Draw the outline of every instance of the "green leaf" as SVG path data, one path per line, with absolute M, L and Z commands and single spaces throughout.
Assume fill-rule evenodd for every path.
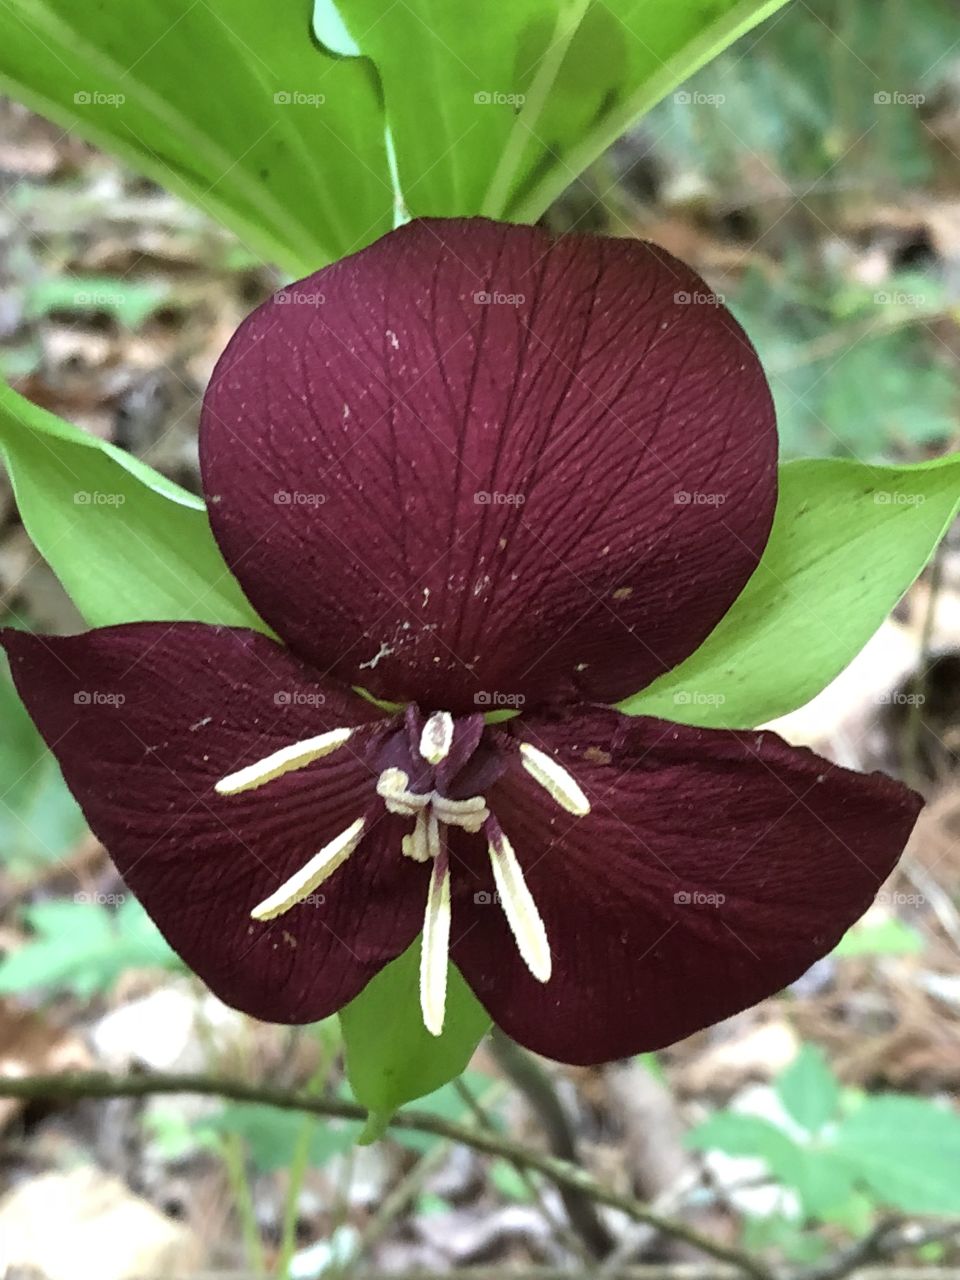
M 81 277 L 74 274 L 44 278 L 31 283 L 26 290 L 24 312 L 31 319 L 61 312 L 76 314 L 106 313 L 124 327 L 135 330 L 170 298 L 170 286 L 166 283 L 148 280 L 138 281 L 112 277 Z
M 840 1091 L 837 1081 L 829 1067 L 822 1051 L 816 1045 L 804 1044 L 794 1060 L 779 1077 L 776 1084 L 777 1093 L 787 1112 L 795 1122 L 810 1133 L 815 1133 L 834 1117 L 840 1102 Z
M 729 1155 L 761 1158 L 766 1162 L 774 1176 L 788 1185 L 795 1185 L 803 1151 L 790 1136 L 770 1121 L 760 1116 L 728 1110 L 720 1110 L 685 1135 L 687 1144 L 701 1150 L 718 1150 Z
M 79 893 L 74 901 L 52 901 L 28 907 L 23 914 L 36 936 L 0 962 L 0 995 L 16 994 L 37 989 L 68 990 L 83 1000 L 108 991 L 127 969 L 160 967 L 179 971 L 184 967 L 136 900 L 123 894 L 117 911 L 109 911 L 110 902 L 86 899 Z
M 850 1204 L 854 1194 L 854 1177 L 848 1166 L 830 1148 L 816 1147 L 801 1147 L 799 1151 L 799 1161 L 789 1184 L 796 1192 L 807 1219 L 832 1220 Z
M 191 620 L 268 630 L 244 597 L 214 542 L 201 500 L 187 493 L 120 449 L 99 440 L 34 405 L 4 386 L 0 386 L 0 454 L 8 468 L 24 527 L 88 623 L 93 626 L 141 620 Z
M 445 1024 L 442 1035 L 434 1038 L 423 1025 L 419 999 L 419 969 L 420 941 L 379 972 L 340 1015 L 346 1050 L 347 1075 L 356 1099 L 372 1113 L 366 1136 L 374 1137 L 401 1105 L 435 1091 L 463 1072 L 491 1021 L 455 967 L 449 969 Z
M 836 1136 L 836 1150 L 853 1172 L 882 1202 L 909 1213 L 960 1214 L 960 1118 L 954 1110 L 917 1098 L 894 1095 L 879 1095 L 867 1098 L 842 1124 Z
M 797 1193 L 806 1218 L 823 1218 L 837 1206 L 850 1200 L 853 1188 L 853 1176 L 846 1164 L 827 1147 L 801 1144 L 774 1123 L 762 1117 L 731 1111 L 719 1111 L 687 1135 L 688 1144 L 703 1150 L 716 1149 L 735 1156 L 746 1156 L 763 1159 L 776 1180 Z
M 960 505 L 960 454 L 936 462 L 904 467 L 880 467 L 844 460 L 790 462 L 781 468 L 781 493 L 771 538 L 757 570 L 722 622 L 691 657 L 620 706 L 626 712 L 711 727 L 748 728 L 789 712 L 812 698 L 854 658 L 928 561 Z
M 447 1121 L 459 1122 L 472 1118 L 467 1098 L 454 1083 L 448 1083 L 418 1100 L 417 1112 L 428 1112 Z M 499 1117 L 486 1105 L 485 1092 L 491 1092 L 492 1079 L 480 1072 L 466 1071 L 459 1078 L 482 1107 L 490 1120 L 499 1128 Z M 424 1154 L 446 1140 L 435 1134 L 397 1128 L 391 1131 L 390 1137 L 396 1142 Z M 378 1113 L 380 1117 L 387 1118 L 384 1113 Z
M 79 839 L 85 829 L 84 817 L 66 787 L 55 759 L 47 750 L 14 689 L 4 665 L 0 675 L 0 722 L 4 726 L 0 741 L 0 778 L 3 784 L 0 799 L 0 858 L 7 869 L 15 876 L 57 859 Z
M 831 953 L 835 958 L 853 958 L 872 955 L 909 955 L 920 954 L 925 948 L 924 936 L 917 929 L 895 918 L 875 922 L 863 920 L 851 927 Z
M 257 1104 L 229 1104 L 220 1111 L 204 1120 L 202 1130 L 208 1132 L 239 1135 L 245 1143 L 252 1163 L 260 1172 L 271 1172 L 289 1168 L 306 1130 L 309 1134 L 307 1160 L 311 1166 L 321 1167 L 334 1156 L 347 1150 L 355 1143 L 360 1127 L 358 1123 L 323 1120 L 296 1112 Z
M 8 0 L 0 49 L 0 87 L 32 108 L 110 152 L 227 225 L 261 255 L 300 276 L 386 232 L 392 224 L 393 199 L 378 86 L 367 63 L 329 56 L 312 38 L 310 0 L 270 4 L 252 0 L 141 0 L 134 19 L 125 0 L 104 0 L 80 7 L 67 0 Z
M 473 0 L 468 23 L 457 6 L 440 0 L 406 0 L 385 12 L 379 0 L 339 0 L 333 22 L 328 2 L 319 7 L 317 27 L 322 39 L 344 54 L 357 51 L 372 58 L 380 74 L 404 199 L 411 213 L 457 215 L 480 213 L 531 222 L 644 112 L 738 36 L 779 8 L 786 0 L 576 0 Z M 428 128 L 424 128 L 424 101 L 436 104 Z

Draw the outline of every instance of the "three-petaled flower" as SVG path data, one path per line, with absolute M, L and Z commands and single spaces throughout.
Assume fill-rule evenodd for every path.
M 712 731 L 622 714 L 611 707 L 690 655 L 732 605 L 764 551 L 776 503 L 776 427 L 766 380 L 744 333 L 695 273 L 648 243 L 543 233 L 474 219 L 412 223 L 267 302 L 245 321 L 220 360 L 205 399 L 199 445 L 211 525 L 228 565 L 276 636 L 197 623 L 136 623 L 60 638 L 4 633 L 18 687 L 97 835 L 176 951 L 226 1001 L 267 1021 L 312 1022 L 340 1008 L 421 934 L 421 1006 L 429 1030 L 442 1029 L 449 955 L 495 1020 L 524 1045 L 566 1062 L 597 1062 L 666 1044 L 791 983 L 862 914 L 904 847 L 920 800 L 884 775 L 854 775 L 765 731 Z M 77 702 L 91 688 L 117 696 Z

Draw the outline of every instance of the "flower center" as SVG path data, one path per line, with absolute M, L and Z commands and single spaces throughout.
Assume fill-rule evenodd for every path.
M 444 1024 L 451 924 L 450 860 L 446 828 L 455 827 L 486 839 L 498 899 L 524 962 L 537 981 L 548 982 L 553 968 L 547 932 L 511 843 L 492 814 L 484 795 L 470 793 L 495 782 L 504 768 L 502 749 L 489 750 L 481 715 L 456 719 L 446 711 L 435 712 L 424 720 L 415 706 L 407 709 L 404 728 L 384 737 L 375 755 L 376 793 L 389 813 L 414 820 L 411 831 L 401 838 L 401 854 L 431 867 L 421 942 L 420 997 L 424 1024 L 433 1035 L 440 1035 Z M 354 821 L 250 912 L 255 921 L 270 921 L 304 900 L 357 850 L 376 812 L 372 811 Z M 342 748 L 361 729 L 339 728 L 290 745 L 218 781 L 216 793 L 229 796 L 258 787 Z M 555 759 L 528 743 L 520 742 L 517 747 L 522 768 L 565 810 L 578 817 L 588 814 L 591 804 L 574 778 Z

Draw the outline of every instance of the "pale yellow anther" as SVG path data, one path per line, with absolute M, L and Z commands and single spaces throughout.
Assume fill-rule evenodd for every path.
M 496 845 L 492 841 L 488 847 L 498 895 L 521 956 L 533 976 L 543 984 L 550 979 L 552 969 L 552 957 L 544 923 L 524 877 L 518 860 L 508 839 L 501 834 Z
M 453 744 L 454 732 L 454 720 L 449 712 L 441 711 L 431 715 L 424 724 L 419 745 L 419 752 L 423 759 L 432 765 L 438 764 L 446 758 Z
M 484 796 L 471 797 L 461 800 L 453 800 L 435 794 L 431 803 L 440 820 L 449 825 L 458 826 L 470 833 L 479 832 L 489 815 Z
M 270 920 L 284 913 L 305 899 L 345 861 L 356 848 L 362 837 L 366 820 L 359 818 L 325 846 L 298 871 L 251 911 L 252 918 L 261 921 Z
M 590 812 L 590 802 L 572 775 L 552 757 L 530 744 L 522 743 L 519 747 L 522 765 L 533 779 L 548 792 L 558 805 L 575 816 L 584 816 Z
M 401 769 L 392 767 L 383 771 L 379 776 L 376 787 L 377 793 L 383 798 L 388 811 L 406 816 L 414 816 L 430 803 L 430 794 L 417 794 L 408 790 L 409 780 L 408 775 Z
M 444 1026 L 451 917 L 449 861 L 445 856 L 434 860 L 428 893 L 421 944 L 420 985 L 421 1009 L 425 1027 L 433 1036 L 440 1036 Z
M 431 857 L 427 837 L 427 810 L 424 809 L 417 813 L 413 832 L 401 838 L 401 847 L 403 854 L 419 862 L 427 862 Z
M 339 728 L 320 735 L 289 745 L 256 762 L 229 775 L 217 782 L 214 789 L 220 795 L 231 795 L 256 788 L 288 772 L 302 768 L 316 760 L 332 753 L 345 744 L 355 731 L 350 728 Z

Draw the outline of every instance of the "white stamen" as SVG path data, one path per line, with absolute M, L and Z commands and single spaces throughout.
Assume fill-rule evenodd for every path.
M 441 841 L 438 814 L 432 806 L 428 813 L 426 827 L 426 844 L 429 857 L 436 859 L 441 851 Z
M 337 750 L 351 737 L 354 731 L 349 728 L 339 728 L 317 736 L 292 744 L 277 751 L 255 763 L 225 777 L 215 784 L 215 791 L 222 795 L 232 795 L 258 787 L 286 773 L 303 767 Z
M 449 863 L 446 856 L 442 855 L 434 860 L 429 889 L 422 936 L 420 974 L 420 995 L 422 1015 L 426 1029 L 436 1037 L 442 1033 L 444 1023 L 451 916 Z
M 523 766 L 538 784 L 542 786 L 561 807 L 575 816 L 584 816 L 590 812 L 590 802 L 572 775 L 552 757 L 528 743 L 522 743 L 519 748 Z
M 479 832 L 490 815 L 483 796 L 470 797 L 462 800 L 454 800 L 434 794 L 432 805 L 440 820 L 450 825 L 456 825 L 471 833 Z
M 423 794 L 413 793 L 408 790 L 409 779 L 407 774 L 399 768 L 388 768 L 380 774 L 376 788 L 377 792 L 384 800 L 388 811 L 406 816 L 414 816 L 430 803 L 430 793 Z
M 552 959 L 545 927 L 512 846 L 506 837 L 501 834 L 498 843 L 491 842 L 488 846 L 496 885 L 500 900 L 521 956 L 532 974 L 538 981 L 545 983 L 551 978 Z
M 325 846 L 277 890 L 253 909 L 250 916 L 257 920 L 269 920 L 284 913 L 308 896 L 346 860 L 359 844 L 366 821 L 361 817 Z
M 401 846 L 403 854 L 419 862 L 427 862 L 431 856 L 428 842 L 427 829 L 427 810 L 424 809 L 417 813 L 413 832 L 402 837 Z
M 436 765 L 447 757 L 452 746 L 454 735 L 454 720 L 449 712 L 441 711 L 431 715 L 424 724 L 419 745 L 419 753 L 430 765 Z

